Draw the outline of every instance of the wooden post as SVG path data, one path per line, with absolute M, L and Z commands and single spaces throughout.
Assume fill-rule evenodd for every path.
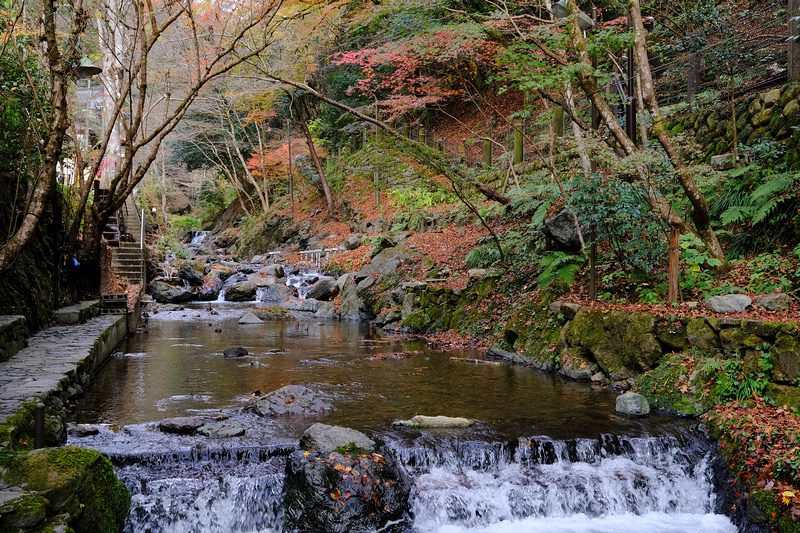
M 446 155 L 445 152 L 445 141 L 443 137 L 442 139 L 440 139 L 436 142 L 437 148 L 441 153 Z
M 350 138 L 350 151 L 351 153 L 355 153 L 357 149 L 356 137 L 353 134 Z
M 411 136 L 410 124 L 406 123 L 403 126 L 403 136 L 406 138 L 410 138 Z
M 426 132 L 424 128 L 420 128 L 418 132 L 418 142 L 421 144 L 425 144 L 425 140 Z
M 460 160 L 466 164 L 466 140 L 465 140 L 460 144 L 458 146 L 458 157 Z
M 376 207 L 380 207 L 380 202 L 379 181 L 379 176 L 377 172 L 375 172 L 374 175 L 375 198 L 376 203 Z
M 519 164 L 523 162 L 524 155 L 524 151 L 523 124 L 514 124 L 514 147 L 513 164 Z
M 800 26 L 800 0 L 788 0 L 789 26 L 788 57 L 787 73 L 789 81 L 800 82 L 800 29 L 797 28 Z
M 680 232 L 678 228 L 671 228 L 669 243 L 669 255 L 668 268 L 669 276 L 668 303 L 674 303 L 678 301 L 679 295 L 679 281 L 680 263 L 679 265 L 680 253 L 679 240 Z
M 492 141 L 489 139 L 483 139 L 483 161 L 484 167 L 488 169 L 492 166 Z

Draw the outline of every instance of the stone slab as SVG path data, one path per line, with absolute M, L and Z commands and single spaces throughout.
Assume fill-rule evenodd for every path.
M 100 310 L 99 300 L 89 300 L 56 310 L 54 314 L 54 319 L 57 325 L 75 325 L 84 323 L 88 320 L 98 315 Z

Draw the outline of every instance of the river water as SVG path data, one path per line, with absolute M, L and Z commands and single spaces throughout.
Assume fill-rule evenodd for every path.
M 109 456 L 134 496 L 126 532 L 213 532 L 276 533 L 282 530 L 281 492 L 287 453 L 295 449 L 304 430 L 316 422 L 355 428 L 385 443 L 414 482 L 408 521 L 392 526 L 393 531 L 456 533 L 555 532 L 678 532 L 729 533 L 737 530 L 725 513 L 731 507 L 717 453 L 694 422 L 658 416 L 633 421 L 614 414 L 615 395 L 597 386 L 565 380 L 519 367 L 465 364 L 452 359 L 481 357 L 474 351 L 440 351 L 423 340 L 381 334 L 368 325 L 303 319 L 259 325 L 238 325 L 238 317 L 256 304 L 215 304 L 215 315 L 201 306 L 151 316 L 146 331 L 131 336 L 98 375 L 91 391 L 81 400 L 70 421 L 98 426 L 99 435 L 70 439 L 70 444 L 97 449 Z M 257 394 L 300 383 L 319 392 L 338 409 L 324 415 L 294 419 L 263 419 L 243 410 Z M 175 416 L 198 416 L 235 422 L 247 429 L 244 436 L 221 439 L 168 435 L 157 430 L 155 421 Z M 478 422 L 472 428 L 441 430 L 393 430 L 391 423 L 417 414 L 471 417 Z M 240 345 L 250 352 L 245 358 L 227 359 L 221 353 L 227 347 Z

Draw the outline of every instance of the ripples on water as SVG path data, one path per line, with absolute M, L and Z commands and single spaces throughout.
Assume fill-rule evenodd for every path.
M 615 532 L 647 533 L 676 532 L 731 533 L 737 530 L 723 512 L 713 487 L 722 485 L 711 466 L 713 450 L 689 422 L 654 416 L 642 421 L 616 417 L 613 394 L 588 384 L 574 383 L 523 368 L 467 365 L 450 362 L 450 356 L 477 357 L 469 352 L 446 353 L 431 351 L 424 341 L 399 340 L 375 333 L 365 324 L 309 321 L 240 326 L 236 320 L 249 306 L 226 304 L 215 317 L 199 309 L 162 313 L 150 318 L 149 332 L 129 338 L 121 356 L 110 360 L 72 418 L 79 423 L 104 424 L 99 435 L 69 441 L 107 453 L 135 497 L 125 532 L 281 533 L 281 494 L 286 457 L 304 430 L 316 422 L 353 427 L 384 440 L 414 481 L 409 522 L 393 526 L 392 531 L 454 533 Z M 298 420 L 267 420 L 240 411 L 255 390 L 266 392 L 297 382 L 317 390 L 338 407 L 337 412 Z M 160 434 L 152 420 L 186 415 L 228 418 L 246 428 L 246 436 L 221 440 Z M 466 416 L 477 419 L 475 427 L 458 430 L 391 430 L 391 421 L 419 414 Z M 224 359 L 223 348 L 244 345 L 251 355 L 238 359 Z M 373 360 L 374 354 L 421 351 L 410 358 Z

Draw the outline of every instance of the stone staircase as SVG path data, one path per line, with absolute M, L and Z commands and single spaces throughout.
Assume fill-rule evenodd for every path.
M 119 231 L 119 240 L 115 243 L 107 239 L 112 251 L 112 261 L 111 268 L 118 277 L 125 279 L 131 284 L 144 285 L 146 281 L 145 260 L 145 249 L 141 241 L 142 237 L 140 216 L 131 195 L 123 206 L 117 213 L 116 220 Z M 102 314 L 114 314 L 127 312 L 127 296 L 123 294 L 102 294 L 100 304 Z

